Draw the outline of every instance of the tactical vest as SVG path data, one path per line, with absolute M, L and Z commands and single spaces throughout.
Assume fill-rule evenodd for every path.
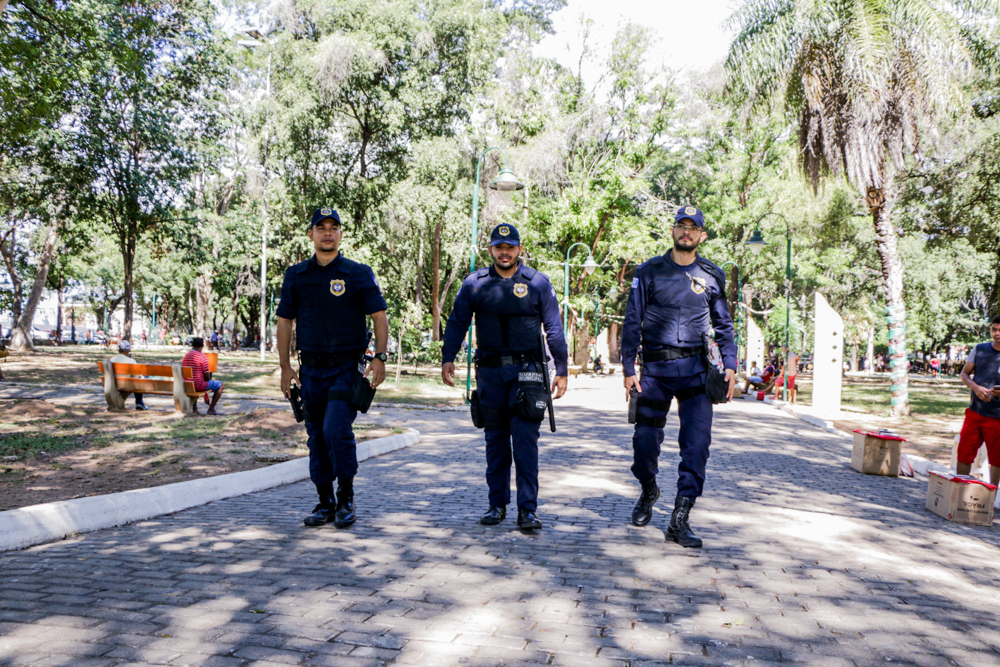
M 975 347 L 974 363 L 975 367 L 973 379 L 976 383 L 991 390 L 995 385 L 1000 385 L 1000 352 L 994 349 L 991 343 L 982 343 Z M 971 409 L 978 414 L 987 417 L 1000 418 L 1000 399 L 985 402 L 979 399 L 973 391 L 970 405 Z
M 703 345 L 703 334 L 709 331 L 711 325 L 710 308 L 711 299 L 722 293 L 714 265 L 700 258 L 688 266 L 679 266 L 663 256 L 650 259 L 647 265 L 651 274 L 647 286 L 646 301 L 641 329 L 643 346 L 648 349 L 661 349 L 666 346 L 677 347 L 696 347 Z
M 537 351 L 541 324 L 540 307 L 540 293 L 531 284 L 531 280 L 537 272 L 533 269 L 523 266 L 512 278 L 506 279 L 490 275 L 489 267 L 477 270 L 477 285 L 473 297 L 478 348 L 480 356 L 490 354 L 511 352 L 518 353 Z
M 367 341 L 366 315 L 363 309 L 362 295 L 354 288 L 350 277 L 359 264 L 342 256 L 334 263 L 323 268 L 311 260 L 295 265 L 298 309 L 296 317 L 296 340 L 298 349 L 309 354 L 338 354 L 363 350 Z

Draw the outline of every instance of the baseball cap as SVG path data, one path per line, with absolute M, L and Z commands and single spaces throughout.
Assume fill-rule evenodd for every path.
M 675 224 L 680 221 L 686 218 L 692 220 L 698 228 L 704 227 L 704 216 L 702 211 L 692 206 L 681 206 L 677 211 L 675 217 Z
M 506 244 L 520 246 L 520 240 L 518 230 L 512 225 L 504 223 L 496 226 L 493 230 L 490 237 L 490 247 L 500 244 Z
M 128 352 L 131 350 L 131 346 L 130 342 L 126 339 L 121 339 L 118 344 L 118 350 L 121 352 Z
M 327 218 L 331 218 L 339 224 L 342 224 L 338 213 L 335 209 L 329 208 L 319 208 L 312 213 L 311 220 L 311 226 L 314 226 L 318 224 L 323 220 Z

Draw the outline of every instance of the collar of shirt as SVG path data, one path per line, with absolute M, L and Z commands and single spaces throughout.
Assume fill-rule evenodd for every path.
M 324 266 L 319 264 L 315 253 L 309 260 L 311 266 L 323 271 L 336 269 L 340 266 L 343 255 L 342 253 L 338 252 L 336 258 L 332 261 Z
M 489 266 L 489 274 L 491 277 L 503 279 L 511 279 L 520 274 L 521 274 L 523 266 L 519 261 L 517 264 L 517 268 L 514 274 L 511 275 L 510 278 L 504 278 L 496 271 L 494 263 Z

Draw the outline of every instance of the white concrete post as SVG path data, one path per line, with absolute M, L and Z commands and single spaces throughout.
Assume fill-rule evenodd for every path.
M 813 391 L 812 404 L 814 411 L 818 416 L 835 417 L 839 415 L 841 407 L 843 370 L 844 324 L 842 319 L 830 306 L 821 293 L 815 292 L 815 337 L 813 355 Z
M 762 372 L 766 364 L 765 349 L 763 333 L 760 328 L 748 314 L 747 321 L 747 374 L 753 362 L 756 361 Z

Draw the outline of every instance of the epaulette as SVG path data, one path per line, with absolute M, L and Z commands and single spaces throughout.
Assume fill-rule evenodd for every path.
M 296 264 L 291 267 L 292 271 L 297 274 L 305 272 L 309 264 L 309 260 L 306 260 L 297 264 Z
M 358 267 L 361 266 L 361 263 L 347 258 L 342 256 L 340 267 L 339 267 L 342 272 L 350 274 Z
M 538 272 L 538 270 L 525 266 L 521 266 L 521 272 L 524 277 L 530 281 L 534 278 L 534 277 Z
M 470 277 L 475 276 L 480 279 L 482 279 L 489 276 L 489 266 L 480 268 L 469 274 L 465 277 Z
M 696 263 L 705 271 L 713 275 L 717 278 L 725 279 L 725 273 L 721 268 L 705 258 L 697 257 Z

